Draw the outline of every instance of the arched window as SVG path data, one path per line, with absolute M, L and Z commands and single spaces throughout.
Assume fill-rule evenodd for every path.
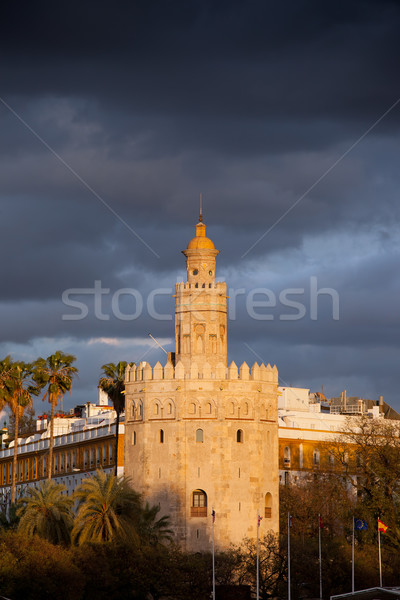
M 196 412 L 196 405 L 194 403 L 190 403 L 189 408 L 189 413 L 191 414 L 195 414 Z
M 160 428 L 159 435 L 159 439 L 160 443 L 164 443 L 164 431 L 161 429 Z
M 197 490 L 193 491 L 192 495 L 191 510 L 191 517 L 207 517 L 207 497 L 206 493 L 202 490 Z
M 272 518 L 272 496 L 269 492 L 265 494 L 265 518 Z
M 202 443 L 204 440 L 203 434 L 203 430 L 201 429 L 197 429 L 196 432 L 196 442 L 198 442 Z
M 313 456 L 313 462 L 314 466 L 319 466 L 320 462 L 320 454 L 318 449 L 314 449 Z
M 237 443 L 243 443 L 243 430 L 239 429 L 237 430 L 236 439 Z

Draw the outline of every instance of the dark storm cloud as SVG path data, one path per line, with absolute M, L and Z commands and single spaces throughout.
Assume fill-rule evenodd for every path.
M 340 321 L 332 321 L 329 302 L 321 301 L 318 320 L 281 321 L 278 306 L 271 322 L 250 319 L 243 298 L 238 300 L 237 317 L 230 322 L 230 358 L 250 363 L 257 359 L 245 343 L 268 362 L 277 362 L 282 380 L 307 387 L 325 385 L 335 394 L 352 384 L 354 394 L 382 393 L 396 403 L 400 284 L 397 269 L 399 254 L 399 142 L 400 106 L 395 107 L 347 156 L 347 151 L 400 97 L 398 78 L 400 50 L 398 2 L 230 2 L 158 2 L 82 3 L 57 4 L 46 2 L 7 5 L 0 24 L 0 96 L 16 114 L 0 102 L 0 236 L 2 247 L 0 306 L 0 348 L 20 355 L 47 354 L 59 346 L 78 355 L 81 374 L 76 393 L 81 402 L 97 381 L 99 364 L 118 359 L 138 360 L 148 351 L 147 332 L 170 340 L 173 330 L 173 321 L 153 319 L 145 302 L 155 287 L 172 288 L 177 279 L 184 279 L 185 261 L 180 252 L 194 234 L 198 194 L 202 191 L 208 232 L 219 250 L 217 275 L 235 289 L 269 288 L 277 295 L 287 287 L 309 289 L 310 277 L 317 277 L 319 286 L 336 289 L 340 297 Z M 62 294 L 70 288 L 92 288 L 96 280 L 110 290 L 102 307 L 110 319 L 97 319 L 91 298 L 88 315 L 83 321 L 65 321 Z M 124 287 L 135 288 L 144 299 L 145 308 L 139 319 L 124 321 L 112 314 L 112 296 Z M 171 315 L 174 300 L 166 294 L 157 301 L 158 312 Z M 121 298 L 121 312 L 133 310 L 131 297 Z

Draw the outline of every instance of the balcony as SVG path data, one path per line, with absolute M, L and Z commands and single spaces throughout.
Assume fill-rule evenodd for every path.
M 191 517 L 207 517 L 207 507 L 191 507 Z

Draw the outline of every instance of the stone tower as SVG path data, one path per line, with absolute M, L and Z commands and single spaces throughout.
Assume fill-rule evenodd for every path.
M 214 370 L 219 363 L 227 364 L 227 322 L 226 283 L 215 283 L 215 277 L 216 257 L 219 251 L 215 249 L 213 242 L 205 236 L 206 228 L 200 215 L 200 220 L 196 227 L 196 236 L 189 243 L 183 253 L 186 257 L 187 282 L 176 284 L 175 329 L 176 362 L 181 361 L 185 369 L 189 369 L 194 362 L 201 368 L 207 362 Z
M 170 354 L 164 368 L 159 362 L 152 368 L 147 362 L 128 368 L 126 373 L 125 458 L 125 473 L 132 478 L 134 487 L 151 503 L 160 505 L 163 514 L 169 514 L 176 539 L 186 549 L 192 551 L 209 550 L 212 526 L 211 511 L 215 510 L 215 545 L 222 549 L 241 542 L 244 537 L 256 537 L 257 512 L 264 517 L 261 526 L 262 532 L 278 532 L 278 452 L 277 395 L 278 375 L 276 367 L 254 364 L 251 369 L 245 362 L 238 368 L 234 362 L 227 366 L 227 300 L 225 283 L 215 282 L 216 250 L 212 241 L 206 237 L 206 228 L 201 219 L 196 226 L 196 234 L 183 252 L 187 262 L 187 281 L 176 284 L 175 332 L 176 354 Z

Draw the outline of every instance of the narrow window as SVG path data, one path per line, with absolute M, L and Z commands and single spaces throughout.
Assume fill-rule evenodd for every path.
M 135 445 L 136 445 L 137 438 L 136 431 L 134 431 L 132 437 L 132 444 Z
M 318 466 L 320 463 L 320 454 L 318 450 L 316 448 L 313 453 L 313 462 L 314 466 Z
M 196 432 L 196 442 L 202 443 L 204 441 L 203 438 L 203 430 L 201 429 L 197 429 Z
M 159 435 L 159 439 L 160 443 L 164 443 L 164 431 L 161 429 L 160 428 Z
M 237 432 L 236 439 L 237 443 L 243 443 L 243 430 L 239 429 Z
M 290 467 L 291 457 L 291 452 L 290 447 L 286 446 L 284 449 L 284 467 L 286 468 Z
M 272 496 L 269 492 L 265 494 L 265 518 L 272 518 Z

